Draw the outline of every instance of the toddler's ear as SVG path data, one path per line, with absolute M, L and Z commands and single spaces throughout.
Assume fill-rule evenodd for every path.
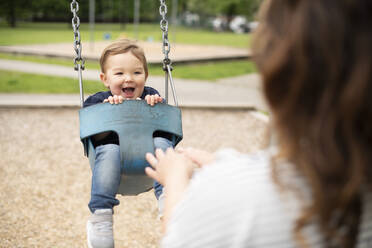
M 105 73 L 101 72 L 100 75 L 100 79 L 103 83 L 105 86 L 105 87 L 109 88 L 110 85 L 109 84 L 106 76 Z

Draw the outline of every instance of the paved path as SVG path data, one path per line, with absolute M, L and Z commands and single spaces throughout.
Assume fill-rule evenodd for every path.
M 217 107 L 242 108 L 251 108 L 266 111 L 267 108 L 261 95 L 259 75 L 253 74 L 220 80 L 216 82 L 189 80 L 174 78 L 179 104 L 182 107 L 209 107 L 213 108 Z M 79 96 L 75 94 L 61 95 L 17 94 L 0 94 L 0 105 L 15 106 L 13 105 L 32 106 L 44 105 L 53 106 L 79 106 Z M 70 67 L 34 63 L 22 61 L 4 60 L 0 58 L 0 69 L 5 70 L 18 71 L 48 75 L 73 78 L 77 83 L 77 73 Z M 149 76 L 147 85 L 151 86 L 159 90 L 162 95 L 164 95 L 164 77 L 153 76 Z M 99 70 L 85 70 L 83 73 L 83 79 L 98 80 Z M 170 92 L 169 96 L 171 105 L 173 103 L 172 96 Z

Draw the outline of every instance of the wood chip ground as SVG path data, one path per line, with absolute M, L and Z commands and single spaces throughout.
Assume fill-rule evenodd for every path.
M 90 213 L 87 207 L 90 194 L 91 173 L 88 161 L 83 154 L 83 150 L 79 137 L 79 128 L 78 113 L 76 109 L 15 109 L 0 108 L 0 247 L 86 247 L 86 238 L 85 225 Z M 262 147 L 266 138 L 266 123 L 254 117 L 247 111 L 241 111 L 183 110 L 183 123 L 184 139 L 180 144 L 181 148 L 191 146 L 211 151 L 226 147 L 232 147 L 242 152 L 251 152 Z M 117 196 L 121 203 L 115 210 L 114 220 L 115 240 L 116 248 L 157 247 L 160 236 L 160 223 L 157 217 L 157 203 L 152 191 L 136 196 L 127 197 Z

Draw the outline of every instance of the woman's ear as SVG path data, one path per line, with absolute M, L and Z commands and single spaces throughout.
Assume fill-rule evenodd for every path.
M 105 73 L 101 72 L 100 75 L 100 79 L 103 83 L 105 86 L 105 87 L 110 88 L 109 85 L 110 87 L 108 80 L 107 79 L 107 75 L 106 77 Z

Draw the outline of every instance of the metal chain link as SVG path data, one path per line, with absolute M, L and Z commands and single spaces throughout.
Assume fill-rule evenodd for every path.
M 82 52 L 82 47 L 79 29 L 80 24 L 80 20 L 77 14 L 77 13 L 79 9 L 79 5 L 77 1 L 76 0 L 72 0 L 71 4 L 70 5 L 72 14 L 73 14 L 72 22 L 72 26 L 74 34 L 74 49 L 76 53 L 76 55 L 74 59 L 74 68 L 77 72 L 78 70 L 79 65 L 82 70 L 84 70 L 85 66 L 84 67 L 85 61 L 81 56 Z
M 168 55 L 170 51 L 170 44 L 168 38 L 168 21 L 166 18 L 167 10 L 167 6 L 165 0 L 160 0 L 160 3 L 159 12 L 162 18 L 160 22 L 160 27 L 162 31 L 162 43 L 163 41 L 162 50 L 164 55 L 163 66 L 163 70 L 167 70 L 167 65 L 171 65 L 171 61 L 168 56 Z
M 163 69 L 165 72 L 165 95 L 166 103 L 168 103 L 168 79 L 169 79 L 173 96 L 175 105 L 178 106 L 178 102 L 175 88 L 171 72 L 173 68 L 172 69 L 171 63 L 172 63 L 168 56 L 168 55 L 170 51 L 170 44 L 168 38 L 168 20 L 166 19 L 167 9 L 166 1 L 164 0 L 160 0 L 160 3 L 159 12 L 162 18 L 160 22 L 160 27 L 162 31 L 162 40 L 163 42 L 162 49 L 164 56 L 163 65 Z
M 83 85 L 82 74 L 82 69 L 83 71 L 85 67 L 84 65 L 85 61 L 83 60 L 81 56 L 82 52 L 82 48 L 80 35 L 79 28 L 80 24 L 80 20 L 77 14 L 79 7 L 78 3 L 76 0 L 72 0 L 71 5 L 70 3 L 71 12 L 73 13 L 72 24 L 74 35 L 74 47 L 76 54 L 75 58 L 74 59 L 74 68 L 78 73 L 79 84 L 80 92 L 80 101 L 81 107 L 83 107 L 84 99 Z

